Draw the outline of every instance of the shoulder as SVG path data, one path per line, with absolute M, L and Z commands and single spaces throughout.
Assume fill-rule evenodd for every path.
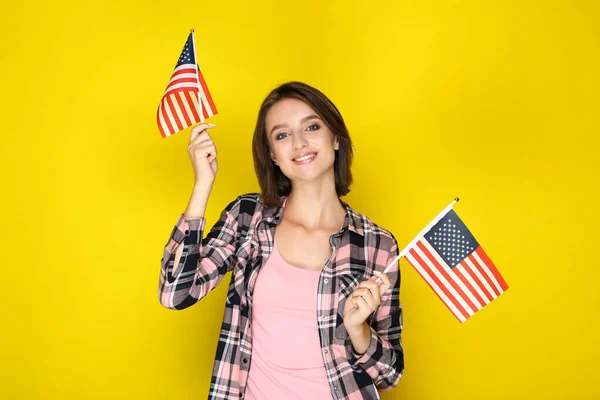
M 262 207 L 262 203 L 260 199 L 260 195 L 257 193 L 246 193 L 238 196 L 228 204 L 225 210 L 227 213 L 237 215 L 235 216 L 247 215 L 252 216 L 256 212 L 257 208 Z
M 231 214 L 235 214 L 238 218 L 240 217 L 244 219 L 253 220 L 262 217 L 277 213 L 279 209 L 278 207 L 269 207 L 264 203 L 260 194 L 252 192 L 243 194 L 240 195 L 229 204 L 227 208 Z
M 364 228 L 365 232 L 369 233 L 378 237 L 379 241 L 385 244 L 385 247 L 392 249 L 398 247 L 396 239 L 392 232 L 385 228 L 377 224 L 372 220 L 366 216 L 363 215 L 364 219 Z
M 247 193 L 238 196 L 236 200 L 239 204 L 240 209 L 240 213 L 244 213 L 252 215 L 256 212 L 257 208 L 262 208 L 263 206 L 259 193 Z
M 358 212 L 351 208 L 349 208 L 352 217 L 356 227 L 363 235 L 368 243 L 378 248 L 394 251 L 398 248 L 397 240 L 391 231 L 378 224 L 366 215 Z

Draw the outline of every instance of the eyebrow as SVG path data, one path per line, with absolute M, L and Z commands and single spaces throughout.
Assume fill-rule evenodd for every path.
M 313 114 L 302 118 L 299 123 L 303 123 L 309 120 L 314 119 L 319 119 L 321 118 L 317 115 Z M 278 124 L 274 126 L 271 130 L 271 134 L 277 129 L 288 126 L 288 125 L 284 123 L 285 124 Z

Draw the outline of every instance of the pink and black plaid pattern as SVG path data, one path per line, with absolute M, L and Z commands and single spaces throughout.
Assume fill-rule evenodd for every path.
M 208 234 L 203 238 L 205 219 L 186 220 L 181 213 L 164 249 L 158 293 L 161 305 L 174 310 L 180 310 L 193 305 L 218 285 L 227 272 L 232 272 L 226 300 L 226 305 L 215 359 L 209 399 L 243 399 L 252 353 L 252 295 L 258 272 L 271 253 L 275 229 L 282 217 L 287 198 L 283 197 L 279 207 L 266 207 L 259 199 L 259 194 L 246 194 L 239 197 L 228 205 Z M 402 311 L 399 298 L 400 272 L 397 267 L 388 273 L 394 285 L 382 298 L 380 307 L 368 318 L 372 333 L 370 345 L 363 355 L 355 354 L 343 323 L 344 302 L 360 282 L 372 276 L 374 270 L 382 271 L 398 254 L 397 242 L 392 234 L 342 202 L 347 211 L 343 228 L 329 238 L 334 252 L 321 273 L 317 308 L 321 348 L 333 399 L 380 399 L 379 392 L 390 390 L 397 385 L 404 370 L 404 351 L 401 343 Z M 174 266 L 175 250 L 182 241 L 185 245 L 178 265 Z

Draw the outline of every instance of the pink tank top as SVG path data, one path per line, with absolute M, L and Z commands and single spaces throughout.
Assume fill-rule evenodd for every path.
M 307 270 L 292 266 L 282 259 L 275 242 L 272 254 L 261 268 L 255 284 L 252 315 L 252 355 L 245 395 L 246 400 L 297 400 L 332 399 L 331 391 L 328 381 L 321 350 L 317 318 L 317 295 L 320 270 Z

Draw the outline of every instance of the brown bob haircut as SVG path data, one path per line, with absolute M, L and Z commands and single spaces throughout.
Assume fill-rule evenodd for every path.
M 269 206 L 279 205 L 281 196 L 289 195 L 292 187 L 291 182 L 273 162 L 271 158 L 270 147 L 266 130 L 266 116 L 274 104 L 283 99 L 290 98 L 302 101 L 312 108 L 339 141 L 339 149 L 335 153 L 334 170 L 336 191 L 338 198 L 351 192 L 349 188 L 352 182 L 351 165 L 353 157 L 352 144 L 347 128 L 341 114 L 333 102 L 320 91 L 304 83 L 294 81 L 285 83 L 273 89 L 263 102 L 260 108 L 252 142 L 252 147 L 255 171 L 261 188 L 262 201 Z

